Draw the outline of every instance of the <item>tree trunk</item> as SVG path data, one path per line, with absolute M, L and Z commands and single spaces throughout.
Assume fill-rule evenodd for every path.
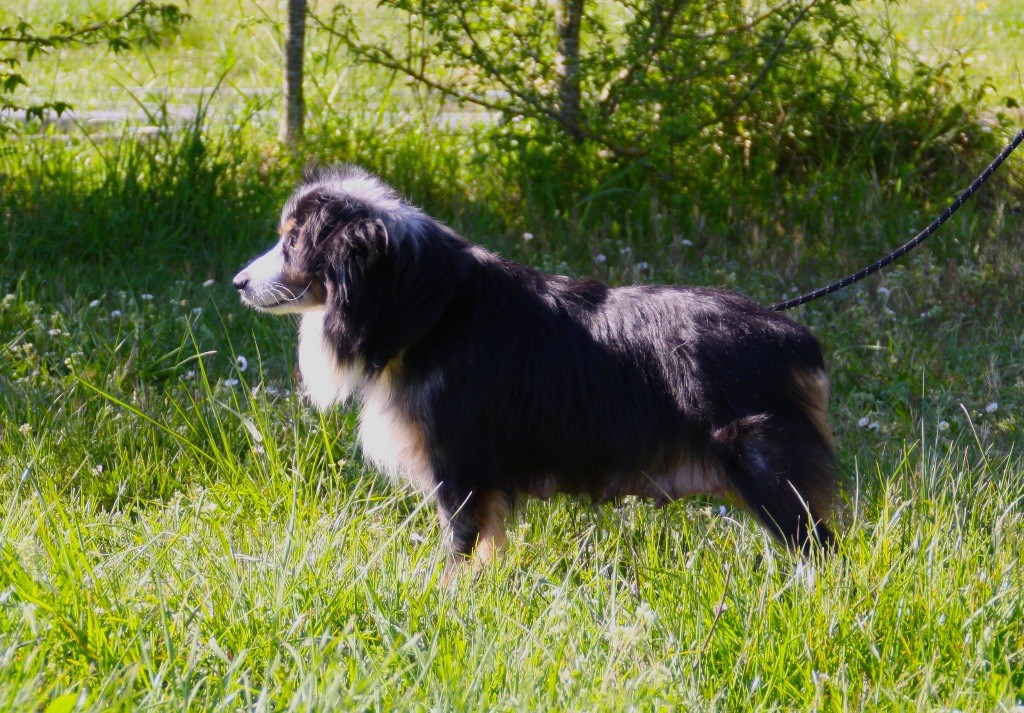
M 303 80 L 304 41 L 307 0 L 288 0 L 285 47 L 284 96 L 285 109 L 280 128 L 279 140 L 290 146 L 294 146 L 302 139 L 304 115 Z
M 565 130 L 575 142 L 580 143 L 583 137 L 580 128 L 580 108 L 581 104 L 580 83 L 580 30 L 584 4 L 584 0 L 560 0 L 557 8 L 556 19 L 558 38 L 557 55 L 559 79 L 558 87 L 559 95 L 559 120 Z

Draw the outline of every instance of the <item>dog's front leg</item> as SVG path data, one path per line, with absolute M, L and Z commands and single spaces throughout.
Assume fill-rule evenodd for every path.
M 451 570 L 468 563 L 476 570 L 500 557 L 506 546 L 506 536 L 505 521 L 510 509 L 510 498 L 506 493 L 496 490 L 468 491 L 455 488 L 445 488 L 443 484 L 438 491 L 438 511 L 443 532 L 451 553 Z

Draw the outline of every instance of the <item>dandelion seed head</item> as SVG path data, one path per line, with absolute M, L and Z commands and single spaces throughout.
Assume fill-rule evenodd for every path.
M 937 426 L 939 431 L 946 431 L 950 429 L 950 424 L 944 420 L 939 421 Z
M 238 355 L 235 362 L 236 368 L 240 371 L 245 371 L 248 366 L 248 362 L 246 357 L 242 355 Z

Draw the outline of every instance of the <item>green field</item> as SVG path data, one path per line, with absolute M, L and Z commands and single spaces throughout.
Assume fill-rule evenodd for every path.
M 500 564 L 446 586 L 434 507 L 364 465 L 354 443 L 355 410 L 318 414 L 299 398 L 293 374 L 295 322 L 245 311 L 228 280 L 273 240 L 277 214 L 307 157 L 364 162 L 473 241 L 544 269 L 608 281 L 723 285 L 770 303 L 859 268 L 923 227 L 989 158 L 966 150 L 948 165 L 899 164 L 889 173 L 827 165 L 807 183 L 787 182 L 747 211 L 743 183 L 704 186 L 685 213 L 626 183 L 594 188 L 563 213 L 548 209 L 542 199 L 563 189 L 558 176 L 541 183 L 478 126 L 445 131 L 432 102 L 313 43 L 309 142 L 297 156 L 275 144 L 280 5 L 194 1 L 185 34 L 149 56 L 70 52 L 26 65 L 28 96 L 69 99 L 80 112 L 136 106 L 160 132 L 134 134 L 117 120 L 0 139 L 0 710 L 940 710 L 1021 712 L 1024 701 L 1024 466 L 1018 443 L 1024 433 L 1024 158 L 1018 157 L 925 247 L 859 286 L 793 312 L 822 340 L 834 385 L 832 416 L 846 480 L 839 557 L 803 563 L 781 551 L 743 511 L 703 498 L 662 508 L 634 500 L 601 507 L 564 499 L 528 503 L 511 524 L 509 553 Z M 943 52 L 972 47 L 972 81 L 989 85 L 983 119 L 1022 95 L 1017 58 L 1024 58 L 1024 12 L 1012 1 L 948 5 L 921 0 L 891 10 L 905 40 Z M 65 4 L 30 1 L 23 12 L 40 26 L 59 17 Z M 994 146 L 1013 131 L 1012 116 L 992 128 Z

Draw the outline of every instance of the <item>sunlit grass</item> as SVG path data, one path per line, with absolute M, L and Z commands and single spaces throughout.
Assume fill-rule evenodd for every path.
M 1007 710 L 1024 696 L 1024 579 L 1020 562 L 1024 533 L 1024 467 L 1012 446 L 1020 435 L 1020 324 L 1019 223 L 967 219 L 957 228 L 965 245 L 997 229 L 1008 243 L 988 247 L 957 268 L 943 267 L 925 253 L 868 286 L 802 312 L 826 345 L 836 387 L 834 416 L 848 485 L 840 556 L 830 562 L 797 563 L 771 543 L 744 513 L 703 500 L 660 509 L 635 501 L 603 508 L 562 500 L 528 504 L 512 526 L 508 558 L 482 575 L 443 586 L 439 530 L 431 504 L 381 479 L 357 456 L 351 412 L 316 415 L 296 395 L 291 373 L 294 324 L 242 311 L 219 266 L 197 262 L 189 278 L 165 261 L 179 249 L 171 236 L 148 245 L 161 258 L 134 267 L 105 250 L 101 269 L 64 272 L 60 286 L 40 277 L 62 273 L 39 261 L 0 300 L 0 488 L 5 504 L 0 513 L 0 698 L 12 710 L 73 701 L 87 711 L 114 707 L 471 709 L 776 708 L 836 709 L 925 708 Z M 778 284 L 770 271 L 740 270 L 734 258 L 677 264 L 640 243 L 626 250 L 608 242 L 604 261 L 571 262 L 567 269 L 617 282 L 651 279 L 728 284 L 774 299 Z M 882 233 L 903 222 L 889 218 L 872 228 Z
M 293 374 L 295 323 L 243 310 L 228 279 L 273 240 L 277 212 L 304 160 L 278 148 L 258 102 L 233 112 L 239 124 L 200 121 L 174 132 L 166 115 L 153 116 L 160 131 L 145 138 L 11 140 L 0 153 L 0 707 L 6 710 L 216 709 L 333 710 L 1009 710 L 1024 705 L 1024 467 L 1020 452 L 1024 382 L 1024 223 L 1011 178 L 980 194 L 923 248 L 869 281 L 793 313 L 822 339 L 834 384 L 832 415 L 846 484 L 839 556 L 827 562 L 798 562 L 776 547 L 746 514 L 714 500 L 697 500 L 659 509 L 635 500 L 604 508 L 563 499 L 527 503 L 511 525 L 509 554 L 499 565 L 445 587 L 439 529 L 432 504 L 387 481 L 360 460 L 351 409 L 318 415 L 301 400 Z M 824 166 L 812 181 L 759 199 L 766 210 L 742 210 L 751 190 L 744 175 L 726 176 L 686 214 L 671 213 L 640 186 L 602 186 L 572 205 L 558 205 L 566 189 L 558 174 L 535 186 L 486 134 L 440 132 L 417 113 L 383 117 L 367 92 L 401 103 L 365 74 L 333 66 L 314 90 L 327 97 L 340 76 L 353 80 L 311 124 L 310 152 L 322 160 L 356 160 L 380 172 L 412 200 L 479 243 L 542 269 L 609 281 L 721 285 L 771 303 L 861 267 L 921 228 L 959 185 L 957 175 L 907 191 L 901 179 Z M 276 32 L 248 1 L 191 5 L 198 21 L 148 64 L 137 56 L 109 60 L 73 54 L 32 65 L 32 89 L 69 90 L 87 107 L 170 88 L 206 86 L 229 70 L 211 113 L 251 86 L 278 91 Z M 953 7 L 903 3 L 910 42 L 918 9 L 933 18 Z M 26 12 L 56 19 L 65 5 L 39 1 Z M 556 198 L 557 215 L 523 195 Z M 1013 3 L 991 2 L 991 12 L 1010 16 Z M 1016 47 L 1020 37 L 1008 24 L 1004 47 Z

